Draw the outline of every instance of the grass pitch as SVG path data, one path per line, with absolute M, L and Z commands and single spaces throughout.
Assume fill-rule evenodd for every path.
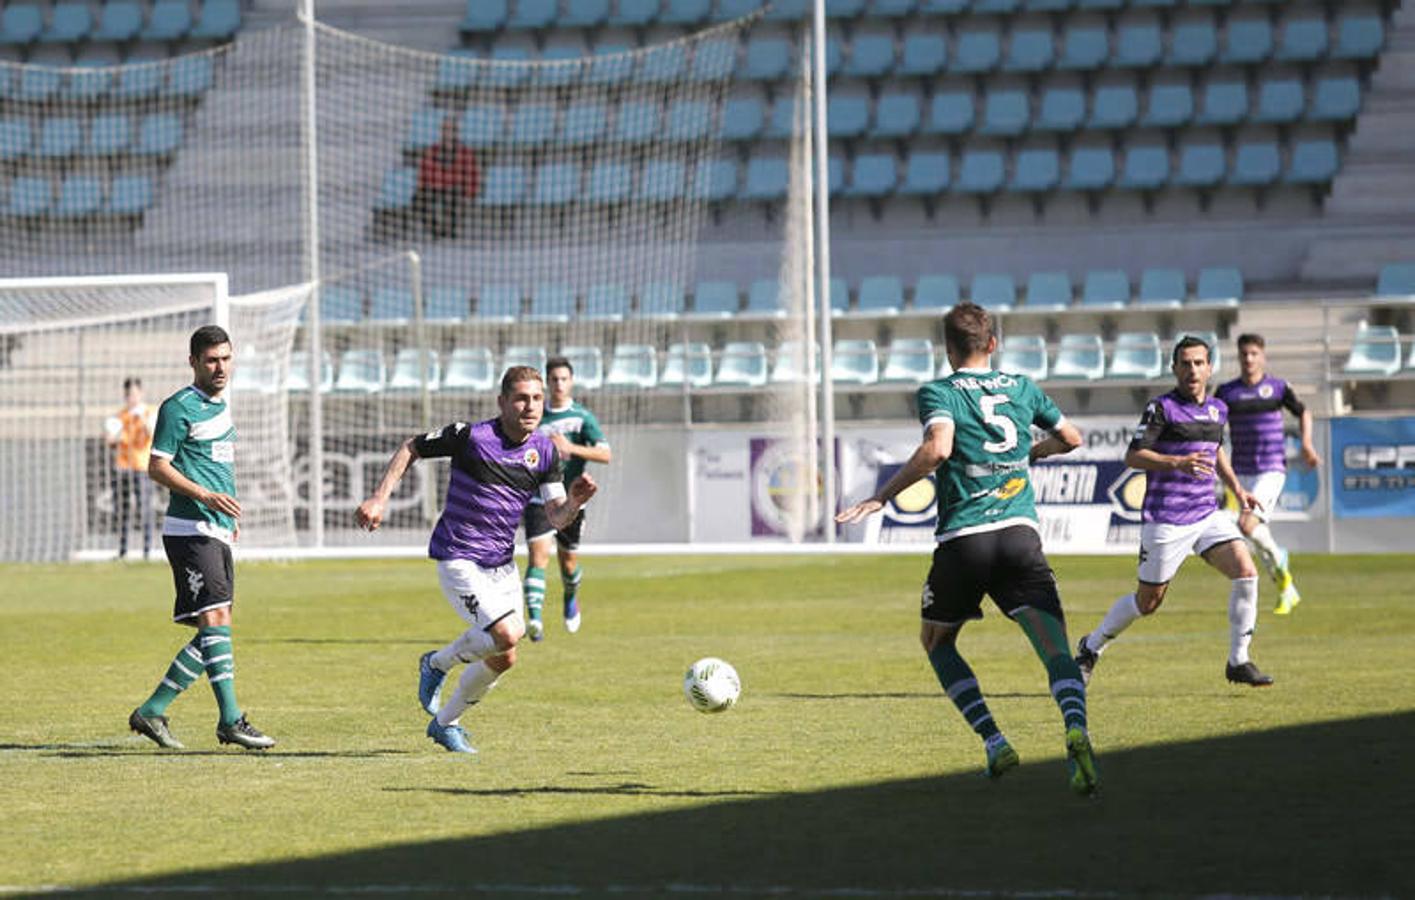
M 941 693 L 917 643 L 917 599 L 928 558 L 920 556 L 585 558 L 585 628 L 572 637 L 559 626 L 557 576 L 552 574 L 547 635 L 465 720 L 481 755 L 456 757 L 430 744 L 415 696 L 417 656 L 458 633 L 429 561 L 238 563 L 235 641 L 239 696 L 253 723 L 281 741 L 265 755 L 216 746 L 211 690 L 201 681 L 169 710 L 187 752 L 162 752 L 125 730 L 127 713 L 147 694 L 189 632 L 167 623 L 173 590 L 166 565 L 0 566 L 0 888 L 16 894 L 59 885 L 106 893 L 198 894 L 375 892 L 473 895 L 714 893 L 854 896 L 997 894 L 1407 894 L 1415 888 L 1405 861 L 1415 808 L 1415 608 L 1409 597 L 1415 557 L 1303 557 L 1294 564 L 1305 601 L 1291 618 L 1274 618 L 1266 581 L 1253 656 L 1278 682 L 1264 691 L 1225 684 L 1227 582 L 1197 562 L 1186 565 L 1158 616 L 1137 624 L 1101 661 L 1089 698 L 1103 794 L 1084 801 L 1067 792 L 1061 721 L 1025 637 L 992 608 L 959 642 L 1024 765 L 995 784 L 981 777 L 982 747 Z M 1132 559 L 1055 559 L 1073 640 L 1134 584 Z M 739 707 L 721 716 L 695 714 L 681 696 L 682 671 L 706 654 L 735 664 L 746 686 Z

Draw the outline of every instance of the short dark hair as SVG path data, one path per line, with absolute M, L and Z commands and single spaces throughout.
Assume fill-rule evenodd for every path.
M 207 325 L 199 328 L 192 334 L 189 343 L 190 355 L 198 358 L 205 349 L 223 344 L 230 344 L 231 340 L 227 332 L 218 325 Z
M 133 388 L 142 388 L 142 382 L 140 378 L 135 376 L 130 376 L 125 378 L 122 385 L 124 392 Z
M 1236 345 L 1240 350 L 1246 346 L 1253 345 L 1261 349 L 1265 349 L 1265 341 L 1261 334 L 1253 333 L 1244 333 L 1239 335 L 1236 341 Z
M 995 324 L 992 316 L 982 307 L 968 300 L 954 305 L 944 317 L 944 334 L 946 346 L 959 354 L 968 355 L 986 352 L 989 340 L 995 335 Z
M 518 383 L 528 381 L 544 382 L 540 373 L 536 368 L 529 366 L 512 366 L 506 370 L 502 378 L 500 395 L 504 397 L 509 395 L 513 386 Z
M 558 356 L 549 359 L 546 364 L 546 372 L 547 376 L 556 369 L 560 368 L 564 368 L 568 370 L 573 377 L 574 369 L 572 363 L 568 358 L 562 356 Z
M 1206 354 L 1206 361 L 1212 362 L 1212 350 L 1207 342 L 1197 336 L 1191 335 L 1185 335 L 1176 342 L 1172 354 L 1172 364 L 1177 364 L 1181 354 L 1185 350 L 1192 347 L 1204 347 Z

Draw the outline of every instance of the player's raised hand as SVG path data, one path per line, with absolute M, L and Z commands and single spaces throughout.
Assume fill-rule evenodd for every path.
M 570 486 L 569 494 L 572 501 L 582 506 L 590 500 L 598 490 L 598 486 L 591 476 L 586 474 L 578 477 Z
M 236 498 L 226 494 L 212 491 L 205 494 L 199 499 L 202 504 L 216 511 L 238 518 L 241 514 L 241 507 Z
M 1214 475 L 1214 462 L 1202 452 L 1195 452 L 1178 458 L 1177 469 L 1197 478 L 1204 478 Z
M 869 498 L 854 505 L 842 511 L 835 516 L 835 522 L 839 524 L 854 524 L 883 509 L 884 503 L 876 498 Z
M 356 510 L 355 516 L 358 526 L 368 531 L 373 531 L 378 529 L 382 523 L 385 509 L 384 502 L 375 498 L 368 498 Z

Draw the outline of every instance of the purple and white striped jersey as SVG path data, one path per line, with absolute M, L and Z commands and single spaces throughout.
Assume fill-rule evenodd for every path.
M 513 559 L 515 534 L 528 501 L 538 493 L 546 500 L 564 496 L 562 462 L 549 435 L 536 432 L 517 445 L 504 434 L 497 418 L 473 424 L 456 423 L 414 439 L 414 448 L 419 458 L 451 457 L 451 475 L 444 508 L 430 539 L 429 556 L 436 560 L 468 559 L 487 569 L 505 565 Z
M 1198 404 L 1175 390 L 1152 400 L 1147 406 L 1130 446 L 1130 450 L 1147 449 L 1168 455 L 1183 456 L 1198 452 L 1203 453 L 1213 464 L 1221 444 L 1228 411 L 1223 401 L 1211 397 Z M 1199 521 L 1217 509 L 1216 474 L 1200 478 L 1178 470 L 1170 471 L 1146 471 L 1146 492 L 1142 507 L 1142 521 L 1181 525 Z
M 1214 394 L 1229 406 L 1232 466 L 1237 474 L 1251 475 L 1272 471 L 1286 471 L 1283 413 L 1284 408 L 1299 418 L 1306 409 L 1286 381 L 1266 374 L 1260 381 L 1250 386 L 1241 377 L 1221 385 Z

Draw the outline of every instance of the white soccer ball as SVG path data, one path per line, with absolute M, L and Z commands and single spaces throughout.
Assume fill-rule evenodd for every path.
M 699 712 L 714 713 L 727 710 L 735 704 L 741 693 L 741 682 L 736 670 L 728 663 L 716 657 L 706 657 L 695 662 L 686 673 L 684 680 L 684 692 L 690 705 Z

